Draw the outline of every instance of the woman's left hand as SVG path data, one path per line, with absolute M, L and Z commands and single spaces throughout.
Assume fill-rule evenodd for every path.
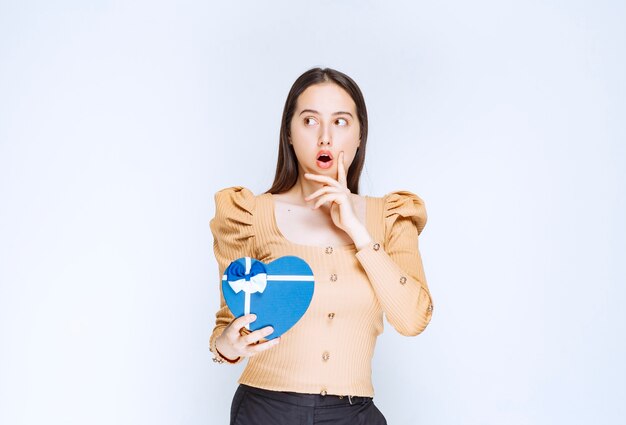
M 360 234 L 367 233 L 364 226 L 356 216 L 353 204 L 351 198 L 351 193 L 347 185 L 347 181 L 344 163 L 344 154 L 342 150 L 339 155 L 338 168 L 338 179 L 336 180 L 330 177 L 321 175 L 306 173 L 303 177 L 326 185 L 305 198 L 308 201 L 318 198 L 313 208 L 316 209 L 330 201 L 330 212 L 331 218 L 334 224 L 351 236 L 353 240 Z

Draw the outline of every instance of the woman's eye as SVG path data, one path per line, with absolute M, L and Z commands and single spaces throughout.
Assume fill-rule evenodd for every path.
M 316 120 L 314 118 L 308 117 L 304 119 L 305 125 L 311 125 L 316 123 Z
M 340 126 L 344 126 L 348 124 L 346 119 L 342 118 L 338 118 L 336 121 Z

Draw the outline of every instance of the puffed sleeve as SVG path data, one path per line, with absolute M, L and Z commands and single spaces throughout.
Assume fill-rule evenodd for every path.
M 432 299 L 426 280 L 418 244 L 418 237 L 424 229 L 427 219 L 424 201 L 415 194 L 405 191 L 391 192 L 384 197 L 384 213 L 385 239 L 381 244 L 377 241 L 364 247 L 357 252 L 357 257 L 367 274 L 389 323 L 402 335 L 413 336 L 420 334 L 431 320 L 433 307 Z
M 215 217 L 209 222 L 214 241 L 213 245 L 215 257 L 217 261 L 219 273 L 218 278 L 215 282 L 220 289 L 220 307 L 216 314 L 216 322 L 210 340 L 210 349 L 216 357 L 221 358 L 215 347 L 215 341 L 234 318 L 225 302 L 221 288 L 221 281 L 225 270 L 232 261 L 245 256 L 255 257 L 255 239 L 253 222 L 256 200 L 255 195 L 248 189 L 241 187 L 232 187 L 218 191 L 215 195 Z M 238 362 L 243 359 L 239 357 Z

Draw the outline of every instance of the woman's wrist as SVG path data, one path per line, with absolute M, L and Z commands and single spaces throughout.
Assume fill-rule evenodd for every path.
M 228 353 L 228 350 L 225 350 L 223 346 L 219 347 L 222 336 L 221 335 L 214 340 L 213 350 L 211 350 L 215 356 L 219 362 L 225 361 L 229 363 L 236 363 L 240 360 L 241 356 L 232 356 L 232 354 Z M 226 354 L 223 353 L 226 352 Z
M 365 226 L 359 223 L 359 225 L 354 228 L 349 234 L 353 241 L 357 250 L 358 251 L 372 242 L 373 240 L 371 236 L 367 230 Z

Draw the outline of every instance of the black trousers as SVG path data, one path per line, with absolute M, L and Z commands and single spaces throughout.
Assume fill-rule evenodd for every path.
M 374 404 L 371 397 L 354 397 L 329 395 L 305 394 L 290 392 L 273 391 L 240 384 L 234 395 L 231 407 L 231 416 L 230 425 L 354 425 L 387 425 L 386 419 Z

